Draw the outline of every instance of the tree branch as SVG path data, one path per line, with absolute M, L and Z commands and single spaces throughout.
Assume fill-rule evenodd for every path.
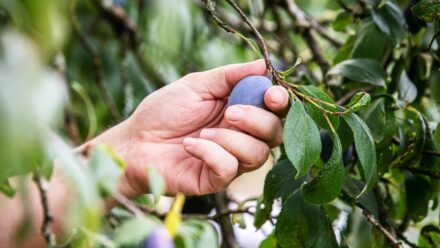
M 428 46 L 427 51 L 430 51 L 432 48 L 436 39 L 440 34 L 440 31 L 437 31 L 432 38 Z
M 39 193 L 40 193 L 40 197 L 43 209 L 43 222 L 41 228 L 41 232 L 43 236 L 46 241 L 48 247 L 56 247 L 56 244 L 55 235 L 52 231 L 50 227 L 50 225 L 53 221 L 53 216 L 50 210 L 49 206 L 48 195 L 47 197 L 48 184 L 46 180 L 38 173 L 34 173 L 34 177 L 33 179 L 37 186 Z
M 312 53 L 313 59 L 317 62 L 321 69 L 324 78 L 330 66 L 323 56 L 321 49 L 318 44 L 312 32 L 313 25 L 309 22 L 306 15 L 296 4 L 293 0 L 285 0 L 284 3 L 287 8 L 287 12 L 296 23 L 296 25 L 303 36 L 305 40 L 307 45 Z
M 223 241 L 221 245 L 222 248 L 233 248 L 238 247 L 238 243 L 236 242 L 232 224 L 229 215 L 222 215 L 218 217 L 217 221 L 221 228 L 222 239 Z M 222 213 L 227 211 L 229 210 L 228 206 L 229 200 L 225 192 L 222 192 L 218 193 L 213 196 L 214 200 L 215 207 L 218 213 Z
M 407 166 L 403 167 L 402 168 L 406 169 L 415 174 L 428 176 L 429 177 L 436 179 L 440 179 L 440 173 L 427 170 L 419 168 L 418 168 Z
M 343 105 L 349 101 L 353 96 L 359 92 L 368 92 L 375 88 L 375 86 L 374 85 L 370 85 L 362 88 L 355 89 L 349 92 L 345 95 L 343 96 L 338 100 L 336 102 L 337 105 Z
M 356 201 L 355 204 L 357 206 L 361 209 L 363 214 L 370 223 L 377 229 L 382 232 L 392 247 L 397 248 L 403 248 L 402 244 L 401 243 L 391 232 L 391 231 L 386 228 L 375 218 L 373 214 L 360 203 Z
M 278 72 L 273 66 L 271 61 L 269 57 L 269 53 L 267 47 L 267 46 L 263 37 L 257 29 L 245 14 L 236 3 L 232 0 L 226 0 L 236 11 L 241 17 L 242 19 L 252 30 L 257 39 L 257 43 L 259 47 L 263 54 L 264 59 L 268 70 L 273 76 L 275 80 L 279 85 L 286 86 L 285 82 L 281 79 Z
M 136 204 L 126 197 L 118 192 L 114 191 L 112 194 L 113 199 L 122 206 L 133 214 L 138 218 L 142 218 L 144 217 L 144 213 L 141 210 Z

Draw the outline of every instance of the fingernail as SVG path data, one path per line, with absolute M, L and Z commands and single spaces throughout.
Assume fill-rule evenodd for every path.
M 244 113 L 240 106 L 231 106 L 226 112 L 226 116 L 228 120 L 233 121 L 238 121 L 242 119 L 244 115 Z
M 208 139 L 209 140 L 213 140 L 215 137 L 215 130 L 211 129 L 203 129 L 200 134 L 200 138 Z
M 271 99 L 272 103 L 277 104 L 278 104 L 282 103 L 284 96 L 282 92 L 279 92 L 281 91 L 277 89 L 272 93 L 272 97 Z
M 186 148 L 190 148 L 194 146 L 197 142 L 197 139 L 188 137 L 184 139 L 183 142 L 183 146 Z

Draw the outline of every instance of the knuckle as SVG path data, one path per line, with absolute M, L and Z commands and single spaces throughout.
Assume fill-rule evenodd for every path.
M 201 72 L 194 72 L 186 74 L 183 78 L 184 79 L 188 81 L 191 81 L 197 79 L 200 73 Z
M 283 142 L 283 129 L 281 125 L 281 121 L 279 121 L 279 125 L 277 125 L 277 127 L 274 133 L 274 139 L 271 145 L 274 147 L 281 145 Z
M 238 165 L 238 160 L 234 157 L 235 158 L 231 158 L 229 162 L 227 162 L 222 170 L 222 175 L 223 181 L 228 182 L 232 181 L 235 177 L 237 175 Z
M 268 145 L 266 143 L 263 147 L 262 145 L 261 152 L 259 154 L 258 161 L 257 161 L 259 166 L 265 163 L 268 158 L 270 154 L 270 149 Z
M 265 163 L 268 158 L 270 153 L 270 149 L 268 145 L 267 144 L 261 145 L 260 146 L 257 150 L 256 148 L 255 151 L 256 151 L 251 162 L 252 165 L 253 163 L 253 166 L 258 167 Z

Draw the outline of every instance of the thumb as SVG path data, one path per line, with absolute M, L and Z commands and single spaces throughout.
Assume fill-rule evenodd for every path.
M 263 59 L 259 59 L 251 62 L 235 64 L 231 64 L 215 68 L 207 71 L 188 74 L 182 82 L 199 93 L 206 94 L 208 93 L 212 98 L 221 98 L 229 96 L 232 89 L 238 82 L 238 81 L 247 76 L 254 75 L 266 75 L 266 66 Z

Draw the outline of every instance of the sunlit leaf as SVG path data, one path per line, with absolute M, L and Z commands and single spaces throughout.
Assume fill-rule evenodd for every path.
M 412 10 L 415 15 L 420 19 L 426 22 L 433 22 L 438 16 L 440 12 L 440 1 L 438 0 L 423 0 L 418 3 L 412 7 Z
M 356 112 L 370 104 L 371 100 L 371 98 L 369 94 L 365 92 L 358 92 L 351 98 L 350 102 L 346 105 L 347 110 L 343 112 L 347 113 L 347 114 Z

